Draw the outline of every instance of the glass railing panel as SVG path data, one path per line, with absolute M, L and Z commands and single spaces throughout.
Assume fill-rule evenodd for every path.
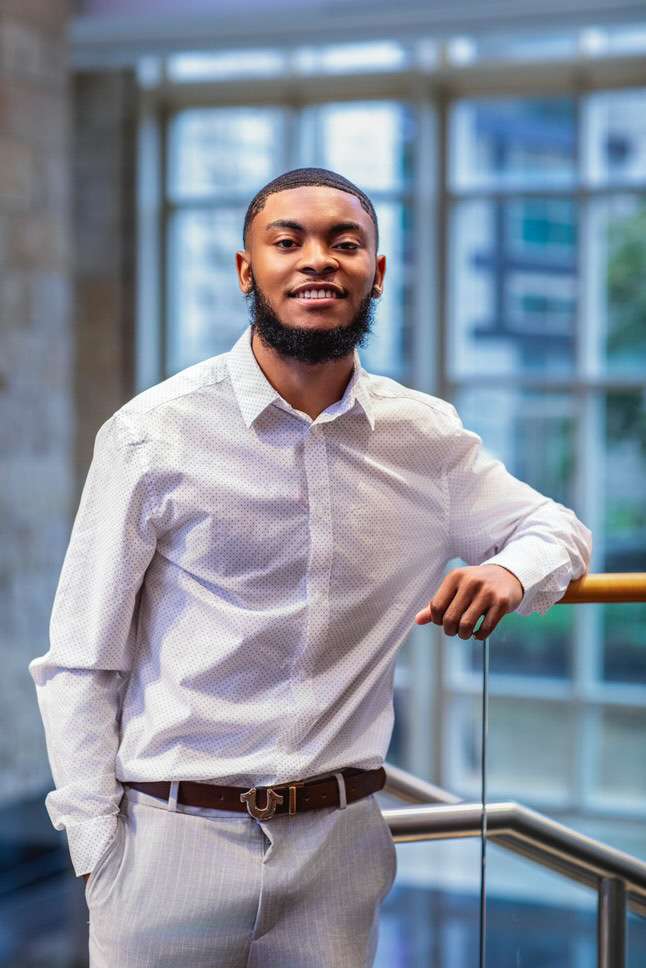
M 436 841 L 397 844 L 398 870 L 396 881 L 381 908 L 378 949 L 373 968 L 411 968 L 424 965 L 434 968 L 474 968 L 478 963 L 479 924 L 480 858 L 479 842 L 475 840 Z
M 572 727 L 573 710 L 553 702 L 529 698 L 490 697 L 490 713 L 488 737 L 488 801 L 515 799 L 524 803 L 556 804 L 567 796 L 575 739 Z M 459 788 L 468 800 L 475 801 L 480 799 L 481 739 L 481 705 L 479 697 L 461 697 L 453 701 L 450 715 L 453 721 L 453 739 L 462 749 L 459 757 L 460 773 L 454 770 L 454 778 L 459 784 L 450 784 L 451 789 Z
M 596 964 L 596 922 L 597 896 L 595 891 L 581 886 L 489 842 L 487 848 L 486 964 L 491 968 L 538 968 L 542 966 L 557 966 L 561 968 L 589 968 Z
M 627 922 L 627 951 L 626 968 L 642 968 L 646 963 L 646 917 L 641 917 L 631 912 L 628 917 Z
M 617 604 L 597 606 L 601 613 L 601 625 L 603 648 L 601 675 L 603 683 L 612 684 L 641 685 L 646 689 L 646 603 Z
M 489 642 L 488 734 L 486 755 L 488 803 L 512 799 L 622 851 L 646 860 L 646 758 L 646 608 L 643 604 L 555 606 L 544 616 L 505 616 Z M 493 913 L 527 894 L 531 903 L 516 905 L 514 916 L 519 937 L 516 966 L 540 964 L 540 950 L 531 939 L 531 933 L 558 896 L 557 883 L 566 891 L 577 890 L 558 877 L 522 862 L 487 843 L 487 964 L 496 966 L 500 929 L 513 927 L 513 920 L 497 919 Z M 574 896 L 562 908 L 572 912 L 566 950 L 544 962 L 577 967 L 596 963 L 588 951 L 589 943 L 596 944 L 596 931 L 588 932 L 585 909 Z M 476 691 L 456 701 L 471 708 L 455 714 L 470 723 L 472 742 L 469 777 L 473 797 L 477 795 L 481 701 Z M 464 646 L 463 667 L 475 673 L 482 669 L 483 645 L 473 640 Z M 646 962 L 642 946 L 643 925 L 634 921 L 632 946 Z

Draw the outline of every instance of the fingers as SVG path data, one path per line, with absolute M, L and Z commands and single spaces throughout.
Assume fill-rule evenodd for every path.
M 460 638 L 467 639 L 471 636 L 474 627 L 480 615 L 487 611 L 490 601 L 487 596 L 477 593 L 474 600 L 472 589 L 463 585 L 459 590 L 440 619 L 436 624 L 443 624 L 445 635 L 452 636 L 459 632 Z
M 474 630 L 481 616 L 486 615 L 488 606 L 481 601 L 479 595 L 475 602 L 468 606 L 458 621 L 457 632 L 458 636 L 462 639 L 469 639 L 474 634 Z M 446 630 L 446 623 L 445 622 L 445 634 L 451 635 L 456 633 Z
M 491 607 L 477 633 L 474 634 L 474 638 L 481 641 L 489 637 L 500 621 L 507 612 L 507 608 L 502 605 Z
M 418 613 L 415 620 L 417 624 L 424 624 L 430 621 L 443 627 L 444 633 L 449 636 L 457 635 L 465 640 L 473 636 L 482 641 L 492 633 L 500 621 L 509 610 L 510 606 L 507 595 L 488 580 L 481 571 L 477 568 L 456 569 L 447 575 L 427 607 Z M 483 621 L 476 634 L 474 630 L 482 615 Z
M 446 575 L 433 598 L 426 607 L 417 613 L 415 620 L 417 624 L 425 624 L 432 621 L 436 624 L 442 624 L 442 620 L 445 612 L 453 598 L 458 588 L 460 579 L 456 571 L 453 571 Z

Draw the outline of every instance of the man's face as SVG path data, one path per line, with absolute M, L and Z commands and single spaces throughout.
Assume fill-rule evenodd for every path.
M 306 186 L 269 195 L 263 210 L 255 216 L 249 229 L 246 250 L 236 254 L 241 290 L 252 293 L 251 315 L 260 336 L 280 353 L 310 363 L 322 362 L 348 354 L 369 333 L 373 312 L 373 286 L 381 287 L 385 269 L 385 256 L 376 257 L 374 223 L 355 196 L 336 189 L 320 186 Z

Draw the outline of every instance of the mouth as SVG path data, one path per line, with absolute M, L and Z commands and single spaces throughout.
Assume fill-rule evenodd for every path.
M 345 298 L 345 294 L 339 287 L 333 286 L 310 286 L 301 286 L 289 294 L 289 298 L 295 299 L 304 305 L 321 307 L 324 305 L 328 305 Z

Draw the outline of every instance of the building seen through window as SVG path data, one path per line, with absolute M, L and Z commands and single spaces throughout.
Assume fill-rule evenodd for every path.
M 646 244 L 646 88 L 543 93 L 539 85 L 524 97 L 502 91 L 494 96 L 430 96 L 426 102 L 388 97 L 352 100 L 350 82 L 345 100 L 288 105 L 180 108 L 168 125 L 169 177 L 167 364 L 169 373 L 199 358 L 226 350 L 248 321 L 231 265 L 246 201 L 263 182 L 290 166 L 319 165 L 340 171 L 365 189 L 375 201 L 389 269 L 373 337 L 360 355 L 365 368 L 413 384 L 415 327 L 430 326 L 435 381 L 423 387 L 454 402 L 465 423 L 515 475 L 574 510 L 595 529 L 594 571 L 645 570 L 646 397 L 643 375 L 646 370 Z M 646 728 L 646 609 L 638 605 L 553 608 L 545 617 L 506 616 L 492 643 L 490 795 L 524 801 L 618 846 L 646 857 L 646 833 L 639 806 L 646 790 L 643 772 L 635 769 Z M 429 727 L 420 723 L 419 671 L 420 644 L 410 640 L 403 648 L 396 676 L 397 718 L 390 759 L 416 772 L 425 761 L 429 778 L 470 799 L 478 798 L 481 645 L 443 640 L 443 675 L 425 688 L 442 711 L 432 753 L 421 755 L 417 744 Z M 417 246 L 424 220 L 434 241 L 435 254 Z M 425 113 L 434 119 L 432 143 L 420 135 Z M 427 292 L 432 279 L 446 294 L 442 302 Z M 419 304 L 433 307 L 433 317 L 420 317 Z
M 514 475 L 576 512 L 594 534 L 592 572 L 646 572 L 646 92 L 643 71 L 645 24 L 580 27 L 555 23 L 541 31 L 384 38 L 356 35 L 351 42 L 273 46 L 270 41 L 242 50 L 153 48 L 134 57 L 136 225 L 120 230 L 137 249 L 132 284 L 138 312 L 129 338 L 136 347 L 136 391 L 231 348 L 249 321 L 233 263 L 248 203 L 260 186 L 291 167 L 320 166 L 340 172 L 367 192 L 375 205 L 388 270 L 372 333 L 359 355 L 365 369 L 453 402 L 464 423 Z M 555 606 L 545 616 L 507 614 L 490 641 L 489 800 L 515 800 L 646 861 L 644 740 L 646 736 L 646 604 Z M 396 721 L 388 759 L 472 803 L 481 795 L 482 643 L 444 637 L 435 626 L 414 627 L 402 647 L 395 673 Z M 83 968 L 87 911 L 70 873 L 64 838 L 50 828 L 41 792 L 8 777 L 0 840 L 0 968 Z M 376 968 L 423 964 L 461 968 L 477 964 L 477 896 L 480 874 L 478 844 L 456 842 L 400 846 L 398 882 L 385 907 Z M 596 963 L 595 896 L 493 849 L 489 860 L 489 963 L 503 967 L 511 950 L 522 968 L 580 968 Z M 7 282 L 0 294 L 10 308 L 51 294 L 44 271 L 30 290 L 25 278 Z M 646 920 L 630 919 L 628 968 L 646 964 Z M 10 243 L 35 264 L 50 243 L 27 228 Z M 55 191 L 55 176 L 43 162 L 41 190 Z M 74 176 L 82 202 L 86 174 L 81 166 Z M 105 200 L 92 194 L 92 218 Z M 110 2 L 84 5 L 107 14 Z

